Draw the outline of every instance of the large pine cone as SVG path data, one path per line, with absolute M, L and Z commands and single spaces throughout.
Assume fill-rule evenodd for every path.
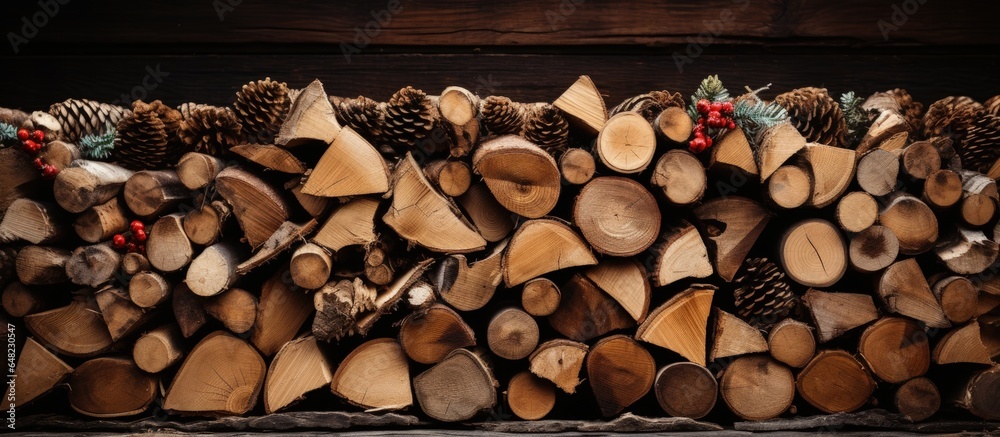
M 745 261 L 739 274 L 735 277 L 734 282 L 739 285 L 734 292 L 737 315 L 755 327 L 765 329 L 789 316 L 798 304 L 799 299 L 792 291 L 790 286 L 785 280 L 785 274 L 773 263 L 764 258 L 753 258 Z
M 966 96 L 950 96 L 939 100 L 930 105 L 923 117 L 924 129 L 924 136 L 928 138 L 944 135 L 953 136 L 965 131 L 979 118 L 979 113 L 983 111 L 983 105 Z
M 104 133 L 109 125 L 114 126 L 131 112 L 130 110 L 116 105 L 101 103 L 85 99 L 70 99 L 50 106 L 49 113 L 60 123 L 64 140 L 73 143 L 78 143 L 81 138 L 90 135 L 98 135 Z
M 121 120 L 117 125 L 118 137 L 113 156 L 119 165 L 132 170 L 155 169 L 163 169 L 175 165 L 180 156 L 185 151 L 176 134 L 180 123 L 180 112 L 164 105 L 158 101 L 148 104 L 138 101 L 133 104 L 132 113 Z M 168 126 L 174 126 L 171 130 Z
M 963 168 L 985 173 L 1000 159 L 1000 117 L 986 113 L 981 113 L 966 130 L 961 139 L 960 155 Z
M 791 122 L 808 141 L 839 147 L 844 147 L 846 140 L 846 124 L 842 110 L 838 102 L 830 96 L 825 88 L 806 87 L 793 90 L 779 95 L 775 98 L 774 102 L 785 108 L 790 116 Z
M 923 131 L 923 104 L 914 100 L 910 94 L 905 89 L 897 88 L 887 92 L 895 99 L 900 108 L 900 111 L 910 126 L 912 132 L 918 133 Z
M 568 147 L 568 141 L 569 123 L 559 109 L 550 104 L 544 104 L 535 108 L 530 112 L 524 125 L 523 137 L 529 141 L 541 147 L 553 156 L 557 156 Z
M 519 134 L 523 128 L 525 115 L 525 111 L 523 107 L 520 103 L 512 102 L 509 98 L 500 96 L 489 96 L 483 100 L 481 105 L 482 123 L 486 130 L 495 135 L 500 135 Z
M 244 85 L 236 95 L 236 100 L 233 105 L 234 112 L 242 127 L 242 132 L 246 140 L 251 143 L 264 144 L 272 143 L 290 107 L 289 91 L 286 83 L 273 81 L 269 77 L 264 80 L 255 81 Z
M 986 112 L 992 115 L 996 116 L 1000 116 L 1000 95 L 996 95 L 987 100 L 983 105 Z
M 385 115 L 385 111 L 378 102 L 360 95 L 357 99 L 350 99 L 342 101 L 335 107 L 337 120 L 343 125 L 348 126 L 358 133 L 372 144 L 377 144 L 382 135 L 382 127 Z
M 407 86 L 392 95 L 385 108 L 385 121 L 383 125 L 383 138 L 394 147 L 405 150 L 413 148 L 420 141 L 427 137 L 435 127 L 435 121 L 433 104 L 423 91 Z
M 242 127 L 231 108 L 223 108 L 205 105 L 198 105 L 193 107 L 185 108 L 188 112 L 180 126 L 179 135 L 188 150 L 217 156 L 221 156 L 233 146 L 238 145 L 242 138 L 241 133 Z

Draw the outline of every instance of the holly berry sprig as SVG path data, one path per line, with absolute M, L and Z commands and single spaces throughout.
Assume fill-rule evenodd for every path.
M 41 150 L 45 137 L 44 131 L 36 130 L 30 131 L 23 128 L 17 131 L 17 138 L 22 144 L 22 149 L 31 156 L 34 156 L 33 165 L 40 171 L 42 176 L 47 179 L 53 179 L 59 172 L 58 168 L 51 165 L 46 162 L 38 155 Z
M 145 243 L 148 237 L 146 230 L 145 224 L 138 220 L 135 220 L 130 223 L 129 230 L 124 233 L 114 235 L 112 241 L 112 246 L 119 251 L 123 250 L 130 253 L 136 253 L 145 254 Z
M 696 104 L 696 111 L 700 115 L 693 129 L 694 137 L 689 143 L 689 149 L 694 153 L 700 153 L 713 145 L 712 134 L 716 134 L 723 129 L 735 129 L 736 125 L 732 117 L 733 113 L 734 107 L 731 101 L 716 102 L 710 102 L 706 99 L 701 99 Z

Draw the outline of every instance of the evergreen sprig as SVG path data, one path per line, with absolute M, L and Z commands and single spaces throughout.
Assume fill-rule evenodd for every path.
M 760 133 L 769 128 L 779 124 L 788 120 L 789 117 L 786 110 L 778 104 L 773 103 L 765 103 L 761 100 L 757 98 L 741 99 L 734 105 L 733 118 L 736 125 L 746 134 L 747 138 L 751 144 L 755 145 Z
M 0 147 L 8 145 L 14 142 L 17 138 L 17 129 L 16 127 L 6 123 L 0 122 Z
M 840 98 L 840 105 L 845 118 L 847 129 L 847 144 L 853 148 L 857 145 L 868 130 L 873 120 L 874 111 L 865 110 L 862 106 L 864 99 L 855 96 L 854 91 L 842 94 Z
M 713 102 L 721 102 L 729 99 L 729 93 L 717 75 L 712 75 L 704 79 L 691 97 L 691 101 L 688 110 L 689 114 L 693 120 L 697 120 L 699 116 L 696 108 L 697 102 L 703 99 Z
M 104 133 L 100 134 L 87 135 L 80 140 L 79 145 L 80 152 L 85 158 L 97 160 L 109 158 L 115 145 L 115 141 L 117 134 L 116 128 L 109 124 Z

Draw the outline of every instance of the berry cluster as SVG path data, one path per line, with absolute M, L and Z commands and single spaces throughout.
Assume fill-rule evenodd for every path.
M 699 119 L 693 129 L 694 137 L 689 144 L 689 149 L 695 153 L 699 153 L 712 146 L 713 142 L 712 137 L 705 132 L 710 128 L 719 129 L 735 129 L 736 125 L 732 118 L 734 105 L 730 101 L 720 102 L 710 102 L 705 99 L 701 99 L 696 104 L 696 109 L 699 115 Z
M 49 179 L 53 178 L 58 174 L 59 170 L 55 167 L 47 163 L 42 158 L 37 157 L 42 147 L 45 136 L 43 131 L 39 130 L 30 131 L 22 128 L 17 131 L 17 138 L 22 144 L 22 149 L 30 155 L 36 157 L 33 162 L 34 166 L 40 171 L 42 176 Z
M 138 220 L 131 221 L 130 230 L 122 234 L 118 234 L 114 235 L 112 242 L 114 248 L 121 250 L 143 254 L 145 253 L 145 243 L 148 237 L 146 231 L 144 223 Z

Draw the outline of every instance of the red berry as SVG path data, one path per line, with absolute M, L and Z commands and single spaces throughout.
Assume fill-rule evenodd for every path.
M 696 108 L 697 112 L 702 113 L 708 112 L 710 105 L 707 99 L 700 99 L 696 104 Z
M 45 167 L 46 163 L 40 158 L 35 158 L 33 162 L 33 166 L 34 165 L 36 169 L 41 170 Z
M 44 165 L 41 171 L 42 176 L 46 178 L 53 178 L 60 172 L 57 168 L 48 164 L 44 164 Z
M 34 130 L 36 131 L 31 132 L 31 138 L 38 142 L 42 142 L 43 141 L 45 136 L 43 131 L 39 130 Z
M 24 141 L 29 139 L 30 135 L 29 131 L 26 129 L 21 128 L 17 132 L 17 136 L 18 140 L 23 142 Z
M 722 116 L 720 112 L 715 110 L 712 111 L 708 113 L 708 117 L 709 119 L 716 118 L 721 118 Z
M 126 250 L 129 252 L 136 252 L 138 246 L 134 243 L 130 242 L 126 244 Z
M 116 248 L 120 248 L 118 249 L 125 247 L 126 243 L 126 241 L 125 237 L 121 234 L 116 234 L 113 238 L 113 246 Z
M 691 141 L 691 146 L 699 151 L 704 150 L 704 149 L 706 145 L 706 139 L 702 138 L 697 138 Z
M 705 140 L 706 148 L 711 147 L 713 143 L 713 141 L 710 137 L 706 137 Z
M 710 110 L 714 112 L 718 112 L 721 111 L 722 107 L 722 103 L 720 102 L 712 102 L 710 106 Z
M 145 227 L 143 223 L 139 220 L 133 220 L 130 224 L 130 228 L 133 232 L 133 233 L 138 231 L 141 230 L 145 230 Z
M 730 113 L 734 110 L 734 106 L 732 102 L 728 101 L 722 103 L 722 112 Z
M 730 129 L 731 130 L 736 128 L 736 124 L 732 121 L 729 121 L 728 125 L 728 129 Z
M 134 231 L 133 236 L 137 242 L 145 242 L 147 238 L 147 236 L 146 232 L 142 229 L 137 229 L 139 230 Z

